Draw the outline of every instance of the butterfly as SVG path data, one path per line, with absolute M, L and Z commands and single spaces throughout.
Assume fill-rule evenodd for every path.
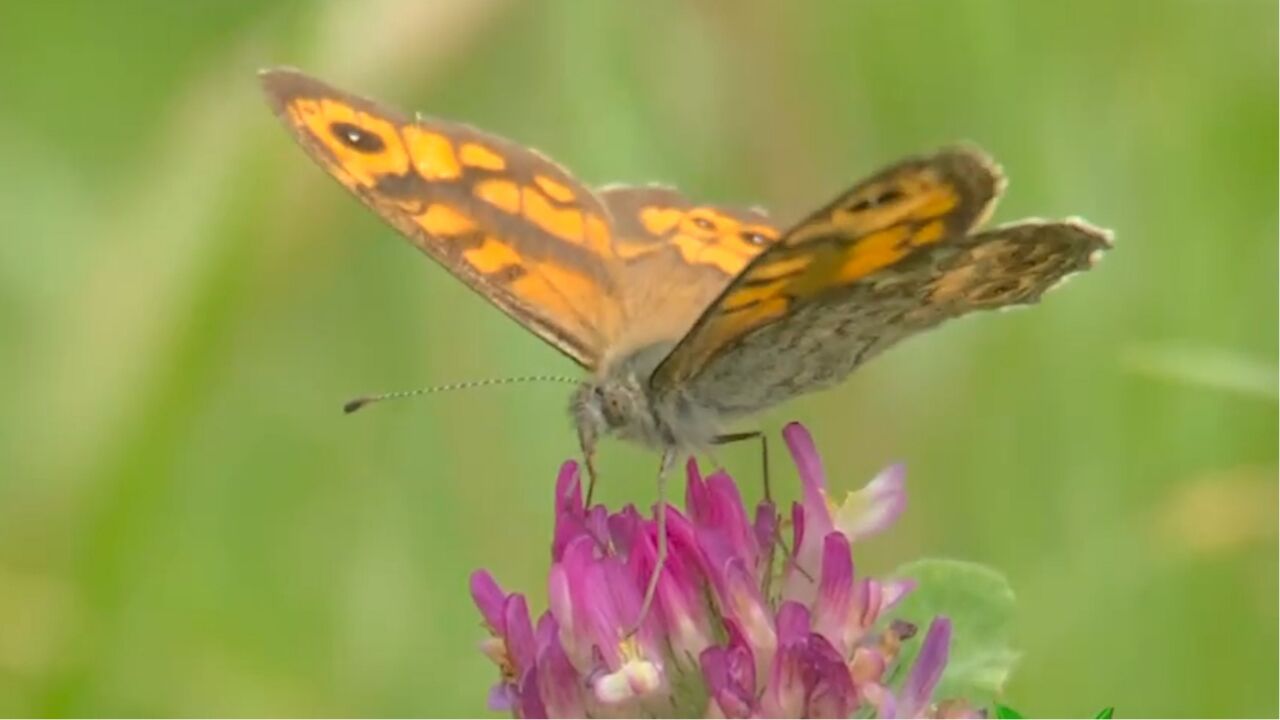
M 899 341 L 969 312 L 1030 304 L 1071 274 L 1091 267 L 1112 243 L 1110 233 L 1078 220 L 1028 220 L 979 231 L 1006 185 L 999 167 L 975 147 L 955 147 L 894 163 L 865 179 L 792 226 L 780 230 L 762 211 L 693 202 L 671 188 L 652 186 L 590 188 L 543 154 L 459 123 L 408 115 L 343 91 L 293 69 L 271 69 L 260 74 L 266 97 L 288 130 L 319 165 L 418 247 L 482 296 L 586 370 L 569 404 L 592 480 L 594 451 L 601 436 L 616 435 L 662 450 L 664 469 L 677 453 L 706 449 L 725 435 L 728 424 L 797 396 L 837 384 L 857 367 Z

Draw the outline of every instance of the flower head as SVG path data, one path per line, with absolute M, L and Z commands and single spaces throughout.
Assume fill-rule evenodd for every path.
M 837 506 L 827 498 L 825 473 L 807 430 L 794 422 L 783 431 L 803 485 L 802 501 L 790 508 L 791 543 L 782 542 L 783 521 L 773 506 L 764 501 L 749 513 L 733 480 L 722 471 L 703 478 L 695 462 L 689 461 L 685 511 L 665 507 L 667 558 L 658 567 L 658 522 L 629 506 L 615 513 L 584 503 L 576 463 L 566 462 L 558 478 L 547 611 L 533 625 L 523 595 L 505 593 L 484 570 L 472 575 L 472 595 L 491 635 L 481 647 L 499 668 L 499 679 L 490 694 L 490 706 L 523 717 L 674 715 L 828 717 L 874 714 L 881 717 L 924 717 L 970 713 L 966 704 L 935 702 L 932 696 L 945 667 L 950 643 L 950 622 L 933 618 L 916 659 L 898 689 L 890 688 L 902 644 L 916 634 L 916 626 L 901 621 L 885 622 L 885 612 L 913 589 L 910 580 L 881 581 L 856 575 L 851 552 L 852 543 L 888 527 L 905 508 L 905 481 L 902 466 L 892 466 Z M 653 604 L 642 614 L 644 591 L 654 571 L 659 573 Z

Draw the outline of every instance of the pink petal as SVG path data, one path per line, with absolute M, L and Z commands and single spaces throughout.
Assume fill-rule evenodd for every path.
M 835 511 L 833 519 L 834 526 L 854 542 L 881 532 L 893 524 L 905 509 L 907 500 L 905 485 L 905 466 L 896 463 L 882 471 L 859 491 L 848 493 L 845 500 Z
M 725 717 L 734 718 L 752 717 L 755 695 L 755 680 L 754 661 L 749 650 L 743 645 L 732 645 L 728 647 L 712 647 L 703 652 L 699 658 L 704 680 L 711 696 Z
M 555 518 L 552 549 L 553 560 L 559 560 L 567 544 L 586 531 L 585 522 L 586 511 L 584 505 L 578 466 L 575 461 L 566 461 L 561 467 L 557 478 L 555 494 Z
M 805 645 L 805 662 L 809 676 L 805 682 L 811 689 L 806 703 L 807 717 L 816 718 L 846 718 L 856 704 L 857 697 L 848 669 L 841 654 L 820 635 L 812 634 Z
M 518 673 L 531 669 L 535 665 L 536 647 L 533 628 L 525 598 L 520 594 L 513 594 L 508 598 L 504 610 L 504 617 L 506 632 L 506 644 L 509 658 Z
M 803 495 L 803 506 L 806 513 L 806 520 L 813 532 L 823 538 L 830 530 L 830 517 L 825 494 L 826 479 L 819 454 L 807 429 L 799 423 L 793 421 L 784 428 L 783 435 L 796 465 L 802 483 Z
M 492 633 L 496 635 L 504 634 L 503 608 L 506 601 L 506 595 L 487 570 L 477 570 L 470 576 L 470 591 L 474 602 L 484 618 L 486 624 Z
M 882 603 L 881 612 L 885 612 L 893 607 L 912 591 L 916 588 L 916 581 L 909 579 L 898 579 L 896 580 L 887 580 L 882 582 Z
M 760 550 L 760 563 L 768 562 L 778 542 L 779 517 L 776 507 L 770 502 L 762 500 L 757 506 L 753 530 L 756 543 Z M 772 568 L 760 566 L 760 572 L 771 572 Z
M 899 700 L 899 713 L 905 717 L 919 717 L 925 710 L 945 668 L 948 659 L 951 636 L 951 623 L 946 617 L 938 617 L 933 620 L 922 643 L 920 651 L 902 687 Z
M 777 629 L 778 645 L 781 646 L 802 641 L 810 634 L 810 617 L 807 608 L 797 602 L 783 602 L 777 613 Z
M 586 712 L 582 690 L 582 681 L 578 670 L 574 667 L 559 640 L 559 632 L 554 619 L 545 614 L 538 627 L 539 645 L 537 657 L 537 688 L 549 715 L 553 717 L 586 717 Z
M 772 614 L 753 577 L 741 558 L 733 558 L 728 562 L 724 572 L 725 582 L 724 596 L 720 598 L 720 606 L 724 609 L 727 619 L 735 623 L 759 661 L 771 657 L 778 640 L 774 625 Z M 807 610 L 805 621 L 807 633 Z
M 549 716 L 540 694 L 537 667 L 525 672 L 520 681 L 518 690 L 519 718 L 548 718 Z
M 849 621 L 854 578 L 854 569 L 851 552 L 847 538 L 838 532 L 832 532 L 825 538 L 822 571 L 817 595 L 813 607 L 813 619 L 814 631 L 822 635 L 843 653 L 847 652 L 846 631 Z
M 489 710 L 495 712 L 503 712 L 510 711 L 514 706 L 512 695 L 514 694 L 511 688 L 505 683 L 500 681 L 492 685 L 488 693 L 486 704 Z
M 811 436 L 801 424 L 792 422 L 784 428 L 783 434 L 796 464 L 802 484 L 803 500 L 799 507 L 793 506 L 793 522 L 795 529 L 793 555 L 784 573 L 782 598 L 809 604 L 814 598 L 821 560 L 823 539 L 834 529 L 825 493 L 825 474 Z

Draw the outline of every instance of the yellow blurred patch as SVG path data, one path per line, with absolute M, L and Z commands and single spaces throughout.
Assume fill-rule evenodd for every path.
M 11 674 L 17 676 L 29 676 L 45 672 L 65 649 L 65 644 L 71 640 L 78 620 L 74 615 L 71 590 L 60 579 L 33 574 L 19 574 L 0 567 L 0 628 L 0 674 Z
M 1213 555 L 1233 552 L 1261 542 L 1274 542 L 1277 535 L 1277 508 L 1280 501 L 1276 470 L 1257 467 L 1242 467 L 1203 475 L 1175 487 L 1155 511 L 1150 522 L 1152 532 L 1163 546 L 1195 555 Z

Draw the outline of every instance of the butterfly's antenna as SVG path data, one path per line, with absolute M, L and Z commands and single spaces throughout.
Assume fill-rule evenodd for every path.
M 343 407 L 344 413 L 350 414 L 368 405 L 388 400 L 395 400 L 431 394 L 440 392 L 519 383 L 550 382 L 578 384 L 580 380 L 565 376 L 549 375 L 534 375 L 499 378 L 493 378 L 452 383 L 424 388 L 359 397 L 346 402 Z

